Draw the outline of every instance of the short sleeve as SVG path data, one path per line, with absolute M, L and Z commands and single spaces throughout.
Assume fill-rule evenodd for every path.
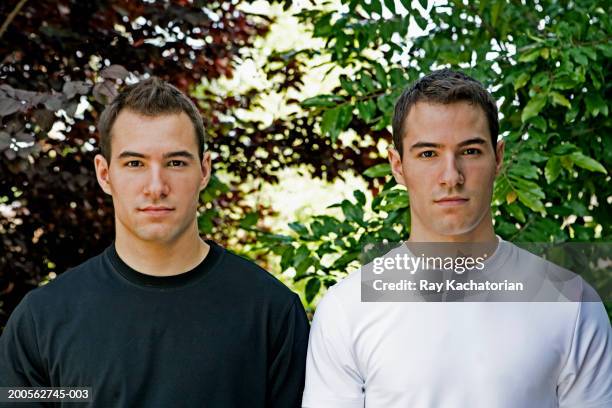
M 559 404 L 559 408 L 608 408 L 612 406 L 612 330 L 609 319 L 601 302 L 582 302 L 579 309 L 570 350 L 569 356 L 560 374 L 557 389 Z
M 317 308 L 311 329 L 307 356 L 305 389 L 302 404 L 302 408 L 362 408 L 364 404 L 364 381 L 352 351 L 351 336 L 341 306 L 333 296 L 333 287 L 322 300 Z
M 41 362 L 34 322 L 29 307 L 29 293 L 13 312 L 0 338 L 0 380 L 0 386 L 46 386 L 48 381 Z
M 302 305 L 297 295 L 294 295 L 294 299 L 287 314 L 284 319 L 274 345 L 274 351 L 268 373 L 267 407 L 299 407 L 304 385 L 305 362 L 309 328 L 309 323 Z

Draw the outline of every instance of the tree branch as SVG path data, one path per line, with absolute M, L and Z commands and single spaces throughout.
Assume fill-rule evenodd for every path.
M 0 37 L 1 39 L 3 35 L 12 21 L 20 11 L 21 9 L 25 4 L 27 0 L 20 0 L 13 10 L 7 17 L 0 28 Z

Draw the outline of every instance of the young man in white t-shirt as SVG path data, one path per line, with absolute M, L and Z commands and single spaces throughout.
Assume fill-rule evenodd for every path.
M 485 408 L 612 407 L 612 330 L 602 302 L 593 301 L 593 290 L 581 280 L 572 280 L 573 302 L 363 302 L 361 296 L 363 270 L 359 270 L 330 289 L 318 307 L 311 330 L 307 362 L 306 384 L 302 405 L 309 408 L 406 407 L 416 408 L 455 407 Z M 549 268 L 545 261 L 495 236 L 490 208 L 494 181 L 502 166 L 505 142 L 497 140 L 499 128 L 496 103 L 479 82 L 459 72 L 440 70 L 420 79 L 404 92 L 396 104 L 393 122 L 394 148 L 388 152 L 394 178 L 407 188 L 410 201 L 410 242 L 476 243 L 493 247 L 494 251 L 486 263 L 489 269 L 528 272 Z

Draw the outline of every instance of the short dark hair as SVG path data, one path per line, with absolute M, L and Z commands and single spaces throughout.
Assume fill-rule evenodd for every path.
M 111 103 L 104 109 L 98 121 L 98 129 L 100 133 L 99 147 L 102 155 L 110 162 L 111 156 L 111 130 L 120 112 L 124 110 L 128 110 L 148 116 L 154 116 L 172 114 L 186 113 L 192 122 L 197 140 L 199 157 L 202 161 L 205 147 L 205 136 L 202 118 L 194 103 L 183 93 L 172 85 L 158 78 L 153 77 L 125 87 Z
M 431 73 L 417 80 L 404 90 L 396 102 L 392 124 L 394 146 L 402 158 L 403 152 L 403 138 L 405 133 L 406 119 L 412 106 L 419 102 L 446 104 L 462 101 L 467 101 L 481 107 L 486 115 L 492 144 L 495 152 L 499 131 L 498 110 L 494 99 L 479 81 L 463 73 L 449 69 L 442 69 Z

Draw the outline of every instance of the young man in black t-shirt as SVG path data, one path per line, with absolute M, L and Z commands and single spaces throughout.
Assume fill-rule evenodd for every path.
M 90 401 L 81 405 L 100 407 L 295 407 L 300 405 L 308 334 L 308 322 L 298 297 L 268 273 L 254 264 L 199 236 L 196 215 L 199 195 L 212 174 L 210 154 L 204 150 L 204 132 L 201 118 L 192 102 L 174 87 L 157 79 L 150 79 L 127 87 L 102 113 L 99 124 L 101 154 L 94 159 L 99 186 L 113 198 L 116 233 L 114 243 L 101 254 L 66 272 L 50 283 L 29 293 L 14 311 L 0 339 L 0 387 L 91 387 Z

